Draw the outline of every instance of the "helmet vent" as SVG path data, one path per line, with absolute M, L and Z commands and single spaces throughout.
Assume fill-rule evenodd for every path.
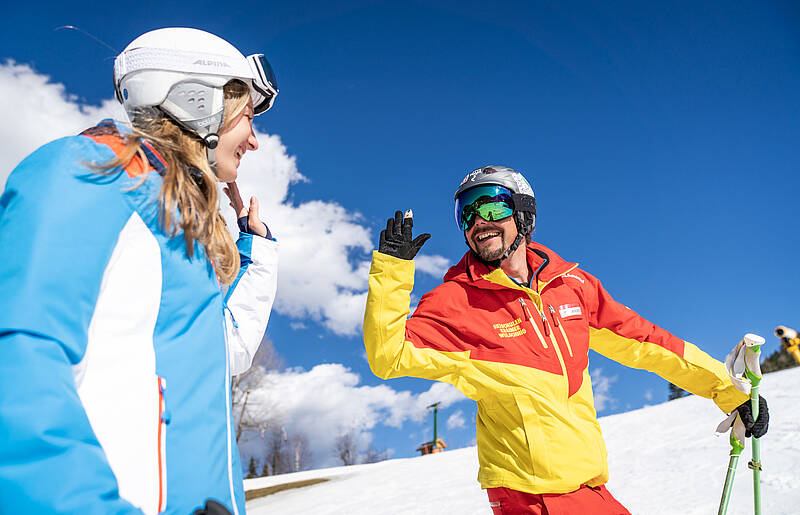
M 212 92 L 210 87 L 196 83 L 185 82 L 176 85 L 172 88 L 167 98 L 186 113 L 190 118 L 197 118 L 209 116 L 211 114 L 209 106 L 209 102 L 213 97 Z

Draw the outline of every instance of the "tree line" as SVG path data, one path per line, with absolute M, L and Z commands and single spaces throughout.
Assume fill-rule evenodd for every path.
M 296 472 L 313 468 L 314 461 L 307 435 L 300 431 L 287 429 L 275 404 L 265 403 L 264 396 L 256 396 L 257 392 L 274 387 L 274 374 L 283 368 L 283 361 L 276 351 L 271 341 L 265 336 L 253 360 L 253 365 L 245 372 L 232 378 L 231 385 L 232 408 L 236 437 L 242 453 L 242 464 L 247 463 L 246 474 L 248 478 Z M 374 448 L 371 444 L 362 452 L 358 434 L 354 431 L 340 433 L 330 452 L 343 465 L 353 465 L 359 463 L 374 463 L 389 458 L 388 451 Z

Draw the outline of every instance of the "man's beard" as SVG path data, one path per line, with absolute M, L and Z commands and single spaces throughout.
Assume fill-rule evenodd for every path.
M 472 240 L 472 244 L 476 246 L 472 248 L 473 252 L 483 261 L 490 262 L 500 259 L 509 248 L 506 244 L 503 230 L 499 228 L 492 228 L 473 235 Z M 484 246 L 480 250 L 476 250 L 477 245 L 475 241 L 479 235 L 488 232 L 492 232 L 495 231 L 500 232 L 499 237 L 502 243 L 499 249 L 493 250 Z

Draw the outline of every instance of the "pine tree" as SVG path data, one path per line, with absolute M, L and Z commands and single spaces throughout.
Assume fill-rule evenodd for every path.
M 790 368 L 798 366 L 798 364 L 791 354 L 787 353 L 783 348 L 779 348 L 762 361 L 761 368 L 762 373 L 767 373 Z
M 246 477 L 246 479 L 254 478 L 257 477 L 256 472 L 256 466 L 255 461 L 253 456 L 251 456 L 250 459 L 248 469 L 248 474 Z
M 680 398 L 688 395 L 688 392 L 677 386 L 669 382 L 669 393 L 668 400 L 672 400 Z

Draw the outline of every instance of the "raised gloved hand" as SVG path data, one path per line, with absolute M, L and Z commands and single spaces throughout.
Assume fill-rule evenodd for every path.
M 759 396 L 759 401 L 758 418 L 754 421 L 750 399 L 736 408 L 745 427 L 746 431 L 745 436 L 748 437 L 752 436 L 756 438 L 760 438 L 767 433 L 769 421 L 769 414 L 767 402 L 763 397 Z
M 429 239 L 431 235 L 427 233 L 418 236 L 412 240 L 413 217 L 410 210 L 405 218 L 401 211 L 396 211 L 394 218 L 388 218 L 386 229 L 380 232 L 378 252 L 407 260 L 412 260 L 425 242 Z

